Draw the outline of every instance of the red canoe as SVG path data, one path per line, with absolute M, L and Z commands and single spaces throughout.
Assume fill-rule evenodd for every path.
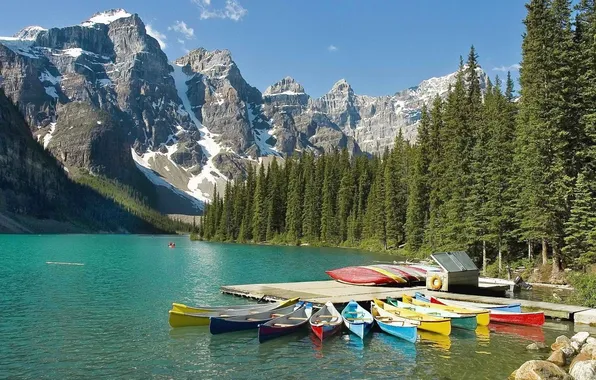
M 338 281 L 350 284 L 361 285 L 382 285 L 395 284 L 395 281 L 391 278 L 380 273 L 374 270 L 363 267 L 347 267 L 326 271 L 327 274 L 332 278 Z
M 541 326 L 545 324 L 545 319 L 544 312 L 526 312 L 518 313 L 512 312 L 498 311 L 490 310 L 490 321 L 493 322 L 505 323 L 521 325 L 534 326 Z

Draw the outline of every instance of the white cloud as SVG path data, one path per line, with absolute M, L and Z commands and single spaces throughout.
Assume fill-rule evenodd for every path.
M 513 71 L 518 71 L 521 67 L 521 65 L 519 64 L 515 64 L 508 66 L 503 66 L 495 67 L 491 70 L 496 71 L 500 71 L 504 72 Z
M 242 19 L 248 12 L 237 0 L 225 0 L 225 7 L 221 8 L 213 8 L 211 5 L 211 0 L 191 0 L 199 7 L 200 13 L 200 19 L 208 19 L 215 18 L 226 19 L 230 19 L 234 21 L 238 21 Z
M 180 33 L 187 39 L 192 39 L 194 36 L 194 29 L 190 27 L 188 27 L 186 23 L 183 21 L 176 21 L 174 25 L 168 27 L 168 30 L 171 30 Z
M 330 52 L 334 52 L 339 50 L 339 48 L 334 45 L 329 45 L 327 48 L 328 51 Z
M 165 35 L 156 30 L 152 28 L 151 24 L 146 24 L 146 31 L 148 35 L 156 39 L 162 49 L 165 49 L 167 46 L 166 42 L 167 38 Z

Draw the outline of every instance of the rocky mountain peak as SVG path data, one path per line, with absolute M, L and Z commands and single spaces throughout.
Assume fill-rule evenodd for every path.
M 304 87 L 293 78 L 287 75 L 286 77 L 272 85 L 267 88 L 264 93 L 265 96 L 270 95 L 275 95 L 279 94 L 292 95 L 304 94 L 305 92 Z
M 209 76 L 221 76 L 226 74 L 235 64 L 232 58 L 230 51 L 226 49 L 220 50 L 209 51 L 203 48 L 199 48 L 191 51 L 183 57 L 179 58 L 174 63 L 181 66 L 187 66 L 194 72 L 203 74 Z
M 330 92 L 331 93 L 352 93 L 353 95 L 353 90 L 351 86 L 347 81 L 347 80 L 342 78 L 334 84 Z
M 96 24 L 109 24 L 114 21 L 123 18 L 131 17 L 132 14 L 123 9 L 119 8 L 96 13 L 89 19 L 85 21 L 80 25 L 85 26 L 92 26 Z
M 15 34 L 14 35 L 13 37 L 22 40 L 34 41 L 39 33 L 48 30 L 40 26 L 29 26 L 24 28 Z

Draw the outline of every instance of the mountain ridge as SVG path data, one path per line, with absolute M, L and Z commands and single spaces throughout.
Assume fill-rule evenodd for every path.
M 70 125 L 64 131 L 62 118 L 69 103 L 85 103 L 108 114 L 126 141 L 118 153 L 109 155 L 117 161 L 110 165 L 129 172 L 139 170 L 157 186 L 166 188 L 196 207 L 210 200 L 215 187 L 223 188 L 228 180 L 243 178 L 249 166 L 274 156 L 283 157 L 309 150 L 320 153 L 346 148 L 352 154 L 378 154 L 391 145 L 400 131 L 406 139 L 414 141 L 421 107 L 438 95 L 444 97 L 456 74 L 426 79 L 416 86 L 385 96 L 358 95 L 345 79 L 338 80 L 327 93 L 313 99 L 300 83 L 288 75 L 262 91 L 248 84 L 228 49 L 207 50 L 199 47 L 170 63 L 155 38 L 149 35 L 141 18 L 120 8 L 97 13 L 79 25 L 58 28 L 26 27 L 12 37 L 0 37 L 0 73 L 5 79 L 2 85 L 32 126 L 32 133 L 53 155 L 67 165 L 73 162 L 87 170 L 107 166 L 95 165 L 102 152 L 85 151 L 87 161 L 70 157 L 75 153 L 67 142 L 79 125 Z M 121 173 L 99 172 L 117 180 Z M 487 76 L 482 71 L 483 85 Z M 62 134 L 62 139 L 53 138 Z

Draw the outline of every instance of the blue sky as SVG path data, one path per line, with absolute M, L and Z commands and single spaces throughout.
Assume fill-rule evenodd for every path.
M 288 75 L 299 81 L 311 96 L 319 96 L 327 92 L 338 79 L 345 78 L 360 95 L 387 95 L 414 85 L 429 77 L 445 75 L 456 70 L 460 54 L 466 56 L 472 43 L 476 46 L 482 67 L 493 77 L 504 72 L 495 69 L 514 68 L 521 58 L 520 50 L 525 13 L 524 0 L 504 0 L 497 5 L 493 2 L 468 0 L 301 0 L 294 1 L 274 0 L 171 0 L 167 1 L 123 0 L 86 1 L 76 0 L 29 0 L 25 3 L 11 1 L 4 4 L 0 24 L 0 35 L 12 35 L 26 25 L 40 25 L 44 27 L 73 25 L 89 18 L 93 13 L 112 8 L 123 8 L 132 13 L 138 13 L 154 32 L 161 34 L 169 58 L 174 59 L 184 54 L 185 49 L 204 47 L 208 49 L 229 49 L 246 80 L 261 90 Z

